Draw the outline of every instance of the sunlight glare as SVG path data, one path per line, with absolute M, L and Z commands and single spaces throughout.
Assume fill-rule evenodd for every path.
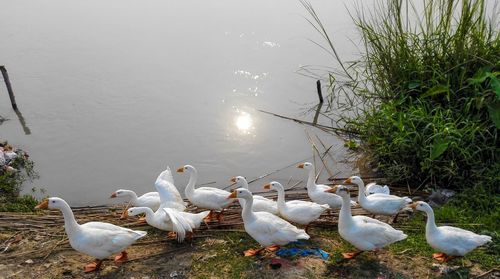
M 241 112 L 235 119 L 235 124 L 239 131 L 244 133 L 248 133 L 249 132 L 253 125 L 253 121 L 250 115 L 251 114 L 249 114 L 245 112 Z

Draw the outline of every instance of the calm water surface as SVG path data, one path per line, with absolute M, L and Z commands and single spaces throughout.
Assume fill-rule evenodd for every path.
M 0 0 L 0 63 L 7 66 L 16 95 L 17 102 L 31 132 L 26 135 L 10 105 L 2 82 L 0 86 L 0 114 L 10 119 L 0 126 L 0 137 L 29 152 L 41 177 L 26 189 L 33 186 L 45 188 L 48 195 L 62 197 L 74 205 L 98 204 L 107 203 L 109 194 L 117 188 L 130 188 L 140 193 L 152 190 L 156 175 L 168 165 L 174 168 L 189 163 L 198 168 L 201 183 L 216 181 L 218 187 L 227 186 L 230 176 L 241 175 L 253 178 L 311 156 L 311 148 L 302 125 L 257 112 L 261 109 L 294 117 L 313 118 L 301 113 L 316 102 L 315 81 L 295 73 L 303 65 L 331 65 L 331 57 L 308 40 L 321 40 L 304 18 L 308 14 L 298 1 L 282 0 L 256 0 L 248 1 L 220 0 L 124 1 Z M 349 56 L 355 51 L 347 39 L 354 29 L 342 1 L 335 0 L 311 1 L 332 34 L 336 36 L 340 53 Z M 274 179 L 304 179 L 306 174 L 293 168 L 287 173 L 281 173 L 268 177 Z M 174 175 L 180 189 L 188 182 L 186 176 Z M 328 144 L 341 144 L 336 139 L 322 135 Z M 261 188 L 263 181 L 251 186 L 254 190 Z

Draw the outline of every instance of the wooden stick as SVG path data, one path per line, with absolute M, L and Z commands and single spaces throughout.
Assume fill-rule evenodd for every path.
M 317 87 L 317 91 L 319 99 L 320 104 L 324 102 L 322 92 L 321 85 L 321 81 L 319 80 L 318 79 L 316 83 Z
M 278 172 L 283 170 L 287 168 L 295 165 L 309 159 L 310 157 L 304 159 L 293 163 L 281 168 L 270 172 L 253 179 L 249 181 L 248 180 L 248 185 L 249 184 L 261 179 Z M 223 190 L 224 190 L 232 186 L 233 185 L 231 185 L 224 187 Z
M 7 88 L 8 93 L 10 98 L 11 104 L 13 109 L 17 111 L 18 109 L 15 99 L 13 91 L 11 85 L 7 70 L 6 70 L 5 66 L 0 66 L 0 71 L 2 72 L 3 78 Z
M 305 124 L 319 128 L 325 131 L 326 132 L 335 132 L 352 134 L 354 132 L 349 130 L 341 128 L 333 127 L 328 126 L 320 124 L 315 124 L 311 122 L 293 118 L 273 113 L 262 110 L 257 110 L 260 112 L 268 114 L 285 119 L 294 121 L 298 123 Z

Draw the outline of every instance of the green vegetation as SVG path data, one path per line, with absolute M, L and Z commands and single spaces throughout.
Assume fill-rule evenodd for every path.
M 209 238 L 199 247 L 200 253 L 193 256 L 192 273 L 197 278 L 248 278 L 253 277 L 248 274 L 253 268 L 251 266 L 256 265 L 254 257 L 243 257 L 243 251 L 252 247 L 258 248 L 258 244 L 245 233 L 235 232 L 228 232 L 226 233 L 219 233 L 213 238 Z
M 17 170 L 16 172 L 11 172 L 0 170 L 0 211 L 32 211 L 38 202 L 32 195 L 20 195 L 22 184 L 26 181 L 31 181 L 37 178 L 38 174 L 34 170 L 34 163 L 27 157 L 23 156 L 19 156 L 12 160 L 9 165 Z M 33 195 L 37 190 L 33 187 L 32 191 Z M 43 189 L 39 190 L 43 193 Z M 3 144 L 7 146 L 7 143 Z
M 486 174 L 500 174 L 498 129 L 500 125 L 500 38 L 495 20 L 488 17 L 485 0 L 448 0 L 424 1 L 424 7 L 414 7 L 411 1 L 390 0 L 377 3 L 373 11 L 367 12 L 359 8 L 353 18 L 360 32 L 364 48 L 362 58 L 347 65 L 340 60 L 330 39 L 315 12 L 309 4 L 303 3 L 315 20 L 312 24 L 323 34 L 342 69 L 340 73 L 329 73 L 332 92 L 328 98 L 336 107 L 331 104 L 332 112 L 344 111 L 339 117 L 338 123 L 349 131 L 348 136 L 358 137 L 362 143 L 361 148 L 377 168 L 393 181 L 418 185 L 422 184 L 450 188 L 465 188 L 480 184 L 492 191 L 498 191 L 497 184 L 491 184 Z M 497 7 L 487 7 L 493 16 L 498 15 Z

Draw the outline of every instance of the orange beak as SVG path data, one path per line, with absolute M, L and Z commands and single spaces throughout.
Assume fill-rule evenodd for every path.
M 237 198 L 237 194 L 235 190 L 233 190 L 229 196 L 228 195 L 227 199 L 232 199 Z
M 231 182 L 236 183 L 236 177 L 232 177 L 230 180 Z
M 299 168 L 303 169 L 304 167 L 304 163 L 302 163 L 298 165 L 297 168 Z
M 48 205 L 49 203 L 48 199 L 46 199 L 44 200 L 36 206 L 35 205 L 35 209 L 48 209 Z
M 111 198 L 116 198 L 117 196 L 116 192 L 113 192 L 110 197 Z
M 410 205 L 408 206 L 411 207 L 409 208 L 416 209 L 417 203 L 415 202 Z
M 180 173 L 184 172 L 184 167 L 180 167 L 175 171 Z
M 269 183 L 264 185 L 264 189 L 270 190 L 271 188 L 271 184 Z
M 342 183 L 351 184 L 352 184 L 351 178 L 349 178 L 347 179 Z
M 325 190 L 325 192 L 332 193 L 336 193 L 337 189 L 338 189 L 338 185 L 333 186 L 332 188 Z

